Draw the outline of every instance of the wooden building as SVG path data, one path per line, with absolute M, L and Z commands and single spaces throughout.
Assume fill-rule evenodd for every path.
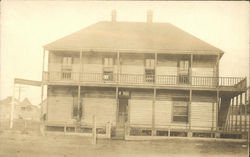
M 88 132 L 92 127 L 92 117 L 96 116 L 97 127 L 100 133 L 105 132 L 106 124 L 111 122 L 112 130 L 112 137 L 129 139 L 138 136 L 147 136 L 151 137 L 166 136 L 207 136 L 211 137 L 218 136 L 225 132 L 236 133 L 246 132 L 247 128 L 246 91 L 246 78 L 224 77 L 219 77 L 219 64 L 224 52 L 219 49 L 168 23 L 153 23 L 152 18 L 152 12 L 148 12 L 146 22 L 116 22 L 116 12 L 112 12 L 112 21 L 99 22 L 56 41 L 44 46 L 44 54 L 48 51 L 48 71 L 43 71 L 43 79 L 42 84 L 47 86 L 47 109 L 45 125 L 49 128 L 56 127 L 66 127 L 66 131 L 72 129 L 77 132 Z M 235 117 L 231 111 L 231 107 L 235 109 L 239 115 Z

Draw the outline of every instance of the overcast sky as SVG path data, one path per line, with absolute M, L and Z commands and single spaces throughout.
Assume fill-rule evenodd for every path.
M 149 9 L 153 10 L 153 22 L 168 22 L 223 50 L 225 53 L 221 60 L 220 69 L 220 76 L 235 76 L 244 77 L 249 75 L 249 2 L 243 2 L 171 2 L 103 2 L 99 1 L 89 2 L 85 2 L 77 1 L 73 2 L 61 1 L 5 1 L 1 3 L 1 61 L 0 100 L 12 94 L 13 81 L 15 77 L 34 80 L 41 80 L 42 68 L 42 46 L 99 21 L 110 21 L 110 16 L 113 9 L 117 9 L 117 21 L 140 21 L 142 22 L 146 20 L 146 11 Z M 28 87 L 22 93 L 22 99 L 28 96 L 32 103 L 36 104 L 40 103 L 40 87 Z

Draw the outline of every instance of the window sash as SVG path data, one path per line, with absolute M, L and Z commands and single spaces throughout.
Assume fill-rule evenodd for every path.
M 180 122 L 187 123 L 188 121 L 188 102 L 186 101 L 174 101 L 173 104 L 173 122 Z
M 114 65 L 114 59 L 111 57 L 105 57 L 104 60 L 104 65 L 105 67 L 109 67 Z

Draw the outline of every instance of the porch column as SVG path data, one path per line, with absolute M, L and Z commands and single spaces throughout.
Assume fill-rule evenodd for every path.
M 156 52 L 155 53 L 155 60 L 154 64 L 155 74 L 154 79 L 155 77 L 154 83 L 157 84 L 157 66 L 158 56 Z
M 155 124 L 155 110 L 156 96 L 156 88 L 154 88 L 153 93 L 153 97 L 152 112 L 152 136 L 155 136 L 156 135 Z
M 236 100 L 236 112 L 237 110 L 236 115 L 236 121 L 235 128 L 237 132 L 238 130 L 238 118 L 239 104 L 239 97 L 238 99 L 239 95 L 237 95 Z
M 234 120 L 234 115 L 233 117 L 234 109 L 234 100 L 235 98 L 233 96 L 232 100 L 231 113 L 231 132 L 233 130 Z
M 216 74 L 217 82 L 217 86 L 219 86 L 219 65 L 220 55 L 217 55 L 216 69 Z
M 189 92 L 189 96 L 188 111 L 188 137 L 192 137 L 191 126 L 191 110 L 192 96 L 192 90 L 191 88 Z
M 189 79 L 191 86 L 192 84 L 192 74 L 193 60 L 193 54 L 191 54 L 190 57 L 190 64 L 189 75 Z
M 80 51 L 79 57 L 80 55 L 79 64 L 79 71 L 80 69 L 79 74 L 79 83 L 81 81 L 82 69 L 83 64 L 82 63 L 82 48 Z
M 80 101 L 81 90 L 81 86 L 79 84 L 78 87 L 78 97 L 77 110 L 78 111 L 77 118 L 79 122 L 81 120 L 80 113 L 80 103 L 81 99 Z
M 240 132 L 242 132 L 242 92 L 240 95 L 240 103 L 239 107 L 240 117 Z
M 117 55 L 117 67 L 116 74 L 117 72 L 116 77 L 116 81 L 117 85 L 119 81 L 120 69 L 120 53 L 118 50 Z
M 217 97 L 216 102 L 217 100 L 216 111 L 216 131 L 220 130 L 219 129 L 218 126 L 219 128 L 218 124 L 219 118 L 218 119 L 219 105 L 219 101 L 220 103 L 219 96 L 219 91 L 217 88 Z
M 244 120 L 245 118 L 244 125 L 244 131 L 247 132 L 247 89 L 245 92 L 245 98 L 244 103 L 245 101 L 244 105 L 245 103 L 244 107 L 245 111 L 244 109 L 244 118 L 245 116 Z
M 118 122 L 119 108 L 119 104 L 118 91 L 118 89 L 119 91 L 118 86 L 116 86 L 116 101 L 117 103 L 116 108 L 117 106 L 116 111 L 116 126 Z

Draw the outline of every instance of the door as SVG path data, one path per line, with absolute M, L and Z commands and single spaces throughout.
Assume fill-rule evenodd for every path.
M 122 125 L 122 126 L 127 122 L 128 118 L 128 99 L 122 98 L 123 99 L 119 99 L 119 103 L 118 114 L 118 125 Z
M 189 65 L 190 67 L 189 62 L 189 60 L 179 60 L 178 67 L 179 68 L 178 73 L 178 80 L 179 84 L 189 84 L 190 80 L 189 79 Z

